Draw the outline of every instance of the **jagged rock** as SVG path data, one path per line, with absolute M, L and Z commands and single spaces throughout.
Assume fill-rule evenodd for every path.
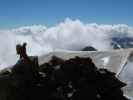
M 31 63 L 20 60 L 12 69 L 12 73 L 8 74 L 7 72 L 6 74 L 6 78 L 3 73 L 3 75 L 0 79 L 0 100 L 43 100 L 41 99 L 50 100 L 128 100 L 123 95 L 121 88 L 125 86 L 126 85 L 115 77 L 115 73 L 113 73 L 105 69 L 98 69 L 90 58 L 84 58 L 76 57 L 65 61 L 61 59 L 54 56 L 50 61 L 38 67 L 37 59 L 35 60 L 33 59 Z

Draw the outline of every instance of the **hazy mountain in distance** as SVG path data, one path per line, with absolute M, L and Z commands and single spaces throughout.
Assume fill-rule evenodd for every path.
M 111 45 L 114 49 L 127 48 L 133 48 L 133 37 L 113 37 L 112 40 Z

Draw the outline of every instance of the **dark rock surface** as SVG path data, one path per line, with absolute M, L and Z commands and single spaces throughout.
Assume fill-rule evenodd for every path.
M 84 58 L 76 57 L 65 61 L 62 59 L 53 56 L 53 58 L 48 62 L 40 66 L 38 66 L 37 59 L 32 59 L 31 62 L 27 62 L 23 60 L 21 60 L 12 68 L 12 72 L 4 72 L 0 77 L 0 100 L 128 100 L 125 96 L 124 98 L 121 88 L 125 86 L 126 84 L 122 82 L 115 77 L 115 73 L 109 71 L 105 69 L 98 69 L 92 61 L 91 58 Z

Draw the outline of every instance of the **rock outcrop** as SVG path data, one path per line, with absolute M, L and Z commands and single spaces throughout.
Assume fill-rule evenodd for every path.
M 55 56 L 53 56 L 51 60 L 49 62 L 45 63 L 40 66 L 38 66 L 37 61 L 37 59 L 32 59 L 30 63 L 22 60 L 17 63 L 11 70 L 13 71 L 9 72 L 5 72 L 1 74 L 0 81 L 0 100 L 40 100 L 44 99 L 45 100 L 128 100 L 123 94 L 121 88 L 125 86 L 126 84 L 122 82 L 115 77 L 115 73 L 109 71 L 105 69 L 98 69 L 89 57 L 88 58 L 84 58 L 76 57 L 68 60 L 64 60 L 59 58 Z
M 85 47 L 80 51 L 97 51 L 97 49 L 91 46 L 87 46 Z

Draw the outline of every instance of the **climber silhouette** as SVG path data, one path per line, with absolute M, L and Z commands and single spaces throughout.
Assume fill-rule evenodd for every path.
M 16 47 L 16 51 L 19 56 L 20 54 L 20 59 L 29 60 L 29 58 L 26 52 L 26 47 L 27 43 L 23 43 L 23 45 L 17 44 Z

